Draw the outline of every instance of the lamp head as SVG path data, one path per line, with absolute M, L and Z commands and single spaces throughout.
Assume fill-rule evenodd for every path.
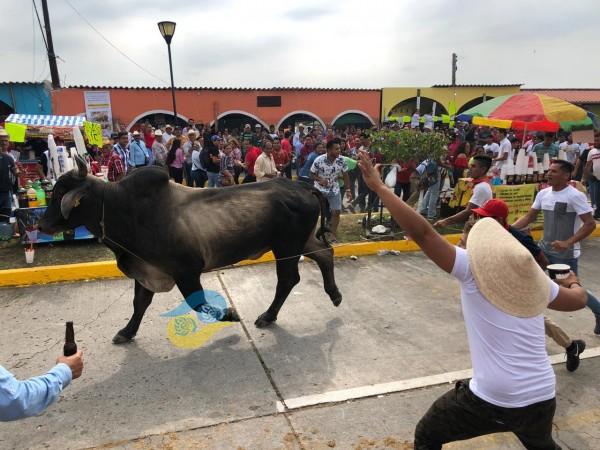
M 167 44 L 170 44 L 175 31 L 176 24 L 175 22 L 167 21 L 163 21 L 158 23 L 158 26 L 161 33 Z

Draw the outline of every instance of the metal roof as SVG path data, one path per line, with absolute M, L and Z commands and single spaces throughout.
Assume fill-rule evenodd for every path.
M 562 99 L 571 103 L 582 104 L 600 104 L 600 89 L 587 88 L 575 89 L 549 89 L 522 89 L 523 92 L 533 92 L 550 96 Z
M 242 87 L 176 87 L 176 90 L 209 91 L 380 91 L 380 89 L 356 88 L 324 88 L 302 87 L 280 87 L 264 88 Z M 136 86 L 132 87 L 122 86 L 103 86 L 81 85 L 74 85 L 72 86 L 68 86 L 69 89 L 87 89 L 110 90 L 170 90 L 170 87 L 156 87 L 148 86 L 144 87 Z
M 454 86 L 450 84 L 437 84 L 432 86 L 432 88 L 448 88 L 452 87 L 463 88 L 475 88 L 479 87 L 494 88 L 518 87 L 522 86 L 522 82 L 521 84 L 458 84 Z

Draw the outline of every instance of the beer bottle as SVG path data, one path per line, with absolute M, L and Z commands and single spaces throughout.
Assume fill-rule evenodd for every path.
M 66 322 L 66 327 L 65 342 L 64 346 L 63 351 L 64 356 L 71 356 L 77 353 L 77 346 L 75 342 L 74 333 L 73 322 L 71 321 Z

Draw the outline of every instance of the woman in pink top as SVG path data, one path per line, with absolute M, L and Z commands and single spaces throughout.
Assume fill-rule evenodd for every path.
M 183 166 L 185 159 L 183 151 L 181 147 L 181 139 L 174 139 L 169 150 L 166 161 L 169 169 L 169 174 L 172 179 L 177 183 L 182 184 L 183 178 Z

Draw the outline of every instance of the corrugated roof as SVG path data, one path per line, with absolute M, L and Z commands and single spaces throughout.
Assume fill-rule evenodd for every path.
M 230 87 L 175 87 L 179 91 L 183 90 L 204 91 L 380 91 L 380 89 L 354 88 L 323 88 L 301 87 L 282 87 L 264 88 L 240 87 L 236 88 Z M 66 88 L 75 89 L 123 90 L 170 90 L 170 87 L 153 87 L 149 86 L 145 87 L 109 86 L 74 85 L 73 85 Z
M 0 85 L 42 85 L 46 82 L 43 81 L 35 82 L 31 82 L 15 81 L 17 82 L 9 81 L 2 81 L 4 82 L 0 82 Z
M 525 92 L 533 92 L 559 98 L 568 102 L 578 104 L 600 104 L 600 89 L 586 88 L 581 89 L 521 89 Z
M 455 85 L 454 87 L 463 88 L 485 87 L 492 88 L 518 87 L 522 86 L 522 82 L 521 84 L 459 84 Z M 453 86 L 450 84 L 437 84 L 432 86 L 432 88 L 449 88 Z

